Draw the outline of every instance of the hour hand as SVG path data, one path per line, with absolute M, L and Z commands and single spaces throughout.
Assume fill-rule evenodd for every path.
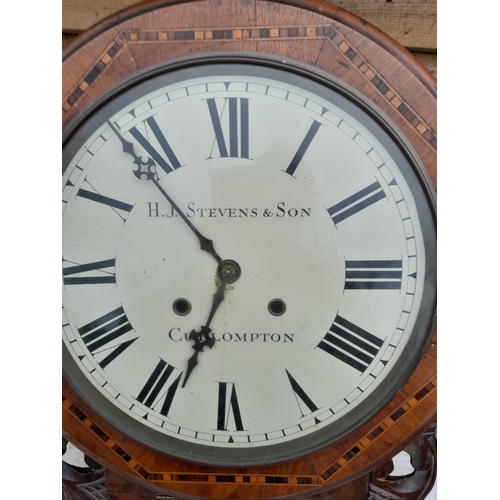
M 217 290 L 214 294 L 211 309 L 205 326 L 202 326 L 199 332 L 192 330 L 188 338 L 194 341 L 194 345 L 192 347 L 195 351 L 189 360 L 185 376 L 182 387 L 184 387 L 190 375 L 194 368 L 198 363 L 198 355 L 206 345 L 211 349 L 215 343 L 215 339 L 209 326 L 219 306 L 224 299 L 226 285 L 233 283 L 238 280 L 241 274 L 241 269 L 238 263 L 232 260 L 225 260 L 220 263 L 217 269 Z
M 194 341 L 194 345 L 192 347 L 195 351 L 194 353 L 188 361 L 186 372 L 182 386 L 184 387 L 190 375 L 194 368 L 198 363 L 198 356 L 205 346 L 207 346 L 211 349 L 215 343 L 215 338 L 209 326 L 216 311 L 222 301 L 224 300 L 225 282 L 218 280 L 218 289 L 214 295 L 211 310 L 206 325 L 201 327 L 201 331 L 197 332 L 193 329 L 189 335 L 188 339 Z
M 207 346 L 211 349 L 215 343 L 214 335 L 211 329 L 204 325 L 198 333 L 193 329 L 189 335 L 189 340 L 193 340 L 194 344 L 192 347 L 195 351 L 191 357 L 188 361 L 185 377 L 183 382 L 182 387 L 184 387 L 191 373 L 195 367 L 198 363 L 198 356 L 201 351 Z

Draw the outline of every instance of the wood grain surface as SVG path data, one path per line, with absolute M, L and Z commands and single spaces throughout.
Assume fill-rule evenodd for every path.
M 436 427 L 434 423 L 403 451 L 410 460 L 414 468 L 413 474 L 408 472 L 409 468 L 396 472 L 393 460 L 388 460 L 372 471 L 345 484 L 335 485 L 319 493 L 301 494 L 299 498 L 311 500 L 422 500 L 427 499 L 436 479 Z M 104 468 L 89 457 L 83 456 L 78 468 L 63 460 L 63 500 L 88 500 L 87 493 L 109 500 L 151 500 L 160 498 L 172 500 L 181 500 L 181 496 L 174 492 L 162 493 L 143 482 L 140 484 Z M 66 446 L 63 439 L 63 451 Z
M 387 2 L 387 0 L 328 0 L 328 1 L 356 15 L 382 30 L 406 48 L 430 52 L 435 52 L 437 48 L 436 42 L 437 26 L 437 0 L 404 0 Z M 104 18 L 118 11 L 135 4 L 137 0 L 62 0 L 62 33 L 67 34 L 75 34 L 83 31 Z
M 419 155 L 435 188 L 437 148 L 436 81 L 432 74 L 402 47 L 396 44 L 385 34 L 350 13 L 319 0 L 276 2 L 261 0 L 201 0 L 194 2 L 155 1 L 112 15 L 68 45 L 63 53 L 63 80 L 62 123 L 65 128 L 91 102 L 113 85 L 141 69 L 170 58 L 211 50 L 246 50 L 269 53 L 305 62 L 337 76 L 365 95 L 395 122 Z M 344 440 L 310 456 L 283 464 L 243 469 L 230 469 L 195 465 L 158 454 L 134 442 L 103 421 L 63 382 L 63 434 L 94 459 L 106 465 L 112 472 L 152 488 L 165 495 L 171 490 L 180 498 L 257 499 L 293 495 L 297 498 L 308 498 L 352 481 L 380 465 L 406 446 L 429 426 L 436 418 L 436 351 L 437 335 L 435 331 L 426 352 L 416 369 L 401 390 L 381 412 Z M 64 3 L 75 7 L 82 3 L 71 0 Z M 377 2 L 358 2 L 360 8 Z M 113 8 L 123 4 L 121 0 L 113 3 Z M 423 5 L 436 4 L 423 1 Z
M 437 78 L 437 0 L 402 0 L 395 2 L 384 0 L 366 0 L 362 1 L 352 0 L 325 0 L 358 16 L 386 33 L 411 52 L 433 75 Z M 125 8 L 137 4 L 136 0 L 62 0 L 62 44 L 63 48 L 83 32 L 99 21 Z
M 409 51 L 437 78 L 437 0 L 403 0 L 395 2 L 386 0 L 326 0 L 327 2 L 338 6 L 347 11 L 360 17 L 390 36 Z M 137 0 L 62 0 L 62 44 L 63 48 L 83 32 L 99 21 L 122 9 L 136 4 Z

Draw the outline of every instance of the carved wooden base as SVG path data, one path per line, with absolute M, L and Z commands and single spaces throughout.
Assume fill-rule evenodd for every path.
M 402 475 L 394 475 L 394 462 L 390 460 L 374 470 L 348 483 L 317 494 L 312 492 L 281 498 L 303 500 L 424 500 L 432 489 L 436 479 L 436 425 L 435 423 L 404 450 L 410 457 L 413 472 Z M 62 485 L 62 500 L 149 500 L 156 499 L 181 500 L 187 498 L 203 498 L 201 497 L 179 497 L 176 493 L 165 490 L 161 493 L 146 486 L 140 485 L 105 468 L 85 455 L 86 468 L 79 467 L 63 462 Z M 65 450 L 65 442 L 63 442 L 63 453 Z

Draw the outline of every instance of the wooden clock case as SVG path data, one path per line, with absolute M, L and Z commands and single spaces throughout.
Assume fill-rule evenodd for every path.
M 289 0 L 285 2 L 261 0 L 218 0 L 174 1 L 156 0 L 142 3 L 106 18 L 78 38 L 63 51 L 63 128 L 68 127 L 91 102 L 114 85 L 141 70 L 165 60 L 210 51 L 248 51 L 265 53 L 298 61 L 330 73 L 366 96 L 394 122 L 420 157 L 435 188 L 436 185 L 436 80 L 415 58 L 393 40 L 359 18 L 331 4 L 318 0 Z M 133 441 L 99 418 L 63 380 L 63 435 L 111 471 L 156 491 L 159 498 L 170 498 L 162 494 L 173 492 L 181 498 L 224 498 L 239 499 L 283 497 L 308 498 L 352 481 L 378 466 L 401 450 L 432 424 L 436 417 L 436 331 L 414 372 L 391 402 L 367 423 L 336 444 L 306 457 L 281 464 L 248 468 L 211 467 L 185 462 L 162 455 Z M 143 497 L 123 496 L 128 499 Z

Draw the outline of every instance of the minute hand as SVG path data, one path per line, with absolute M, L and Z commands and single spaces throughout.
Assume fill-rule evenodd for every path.
M 168 194 L 165 190 L 160 184 L 154 175 L 151 179 L 155 185 L 160 191 L 168 201 L 174 209 L 182 219 L 194 233 L 197 237 L 200 243 L 201 249 L 206 251 L 212 255 L 217 261 L 219 265 L 223 262 L 221 258 L 215 250 L 213 245 L 213 241 L 207 238 L 200 233 L 195 227 L 186 215 L 180 210 L 178 206 Z
M 134 173 L 140 180 L 144 175 L 148 180 L 152 180 L 155 185 L 190 229 L 192 230 L 199 240 L 201 249 L 206 251 L 215 258 L 219 265 L 223 262 L 221 258 L 215 250 L 213 245 L 213 241 L 205 237 L 199 232 L 188 218 L 182 211 L 161 185 L 156 177 L 156 163 L 150 156 L 145 163 L 140 156 L 136 154 L 132 143 L 126 140 L 116 126 L 108 120 L 107 122 L 120 140 L 122 144 L 123 151 L 128 154 L 133 158 L 137 168 Z M 143 165 L 148 170 L 142 171 Z

